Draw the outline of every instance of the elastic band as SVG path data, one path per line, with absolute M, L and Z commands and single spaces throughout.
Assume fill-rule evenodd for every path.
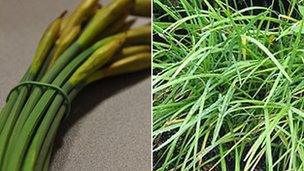
M 51 84 L 39 82 L 33 81 L 25 81 L 16 86 L 12 89 L 11 90 L 8 95 L 6 99 L 6 101 L 8 101 L 11 94 L 20 87 L 25 86 L 27 87 L 29 85 L 35 85 L 41 87 L 45 87 L 49 89 L 52 89 L 56 91 L 63 96 L 66 102 L 65 105 L 67 107 L 66 116 L 70 113 L 71 109 L 71 102 L 69 97 L 65 92 L 63 89 L 58 86 L 53 85 Z

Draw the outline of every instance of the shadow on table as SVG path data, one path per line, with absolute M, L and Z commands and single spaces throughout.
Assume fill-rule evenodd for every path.
M 146 70 L 148 71 L 138 73 L 134 73 L 115 77 L 109 78 L 92 84 L 84 88 L 77 96 L 74 100 L 72 104 L 72 110 L 68 117 L 64 122 L 59 130 L 58 134 L 56 138 L 53 153 L 52 159 L 58 150 L 62 145 L 62 140 L 65 135 L 72 126 L 82 118 L 86 116 L 87 113 L 92 110 L 101 103 L 101 102 L 123 90 L 127 89 L 141 81 L 150 76 L 150 71 Z

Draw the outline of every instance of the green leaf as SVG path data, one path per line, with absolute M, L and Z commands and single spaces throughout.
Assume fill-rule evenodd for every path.
M 298 7 L 299 11 L 303 18 L 304 16 L 304 5 L 298 5 Z

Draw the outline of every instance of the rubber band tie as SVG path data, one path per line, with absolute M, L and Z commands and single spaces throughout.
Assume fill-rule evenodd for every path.
M 16 86 L 12 89 L 11 90 L 8 95 L 6 99 L 7 102 L 9 98 L 12 93 L 13 92 L 19 88 L 23 86 L 26 86 L 28 88 L 27 86 L 29 85 L 33 86 L 34 85 L 39 87 L 42 88 L 44 87 L 45 88 L 54 90 L 58 92 L 64 98 L 66 102 L 65 105 L 67 108 L 66 114 L 68 115 L 70 113 L 71 109 L 71 102 L 69 97 L 65 92 L 63 89 L 58 86 L 46 83 L 39 82 L 33 81 L 24 81 Z

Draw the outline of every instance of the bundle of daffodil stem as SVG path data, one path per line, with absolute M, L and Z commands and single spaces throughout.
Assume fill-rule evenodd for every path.
M 103 6 L 99 4 L 98 0 L 83 0 L 70 14 L 65 12 L 52 22 L 43 35 L 38 46 L 31 65 L 20 81 L 20 84 L 14 88 L 8 96 L 7 102 L 1 111 L 0 118 L 0 170 L 12 171 L 23 170 L 48 170 L 48 166 L 52 150 L 53 143 L 60 124 L 64 122 L 65 117 L 69 114 L 70 107 L 70 103 L 78 93 L 81 90 L 87 85 L 98 80 L 108 77 L 142 70 L 150 67 L 150 26 L 148 25 L 131 28 L 135 20 L 127 18 L 130 15 L 149 17 L 150 11 L 150 1 L 144 0 L 113 0 L 108 4 Z

